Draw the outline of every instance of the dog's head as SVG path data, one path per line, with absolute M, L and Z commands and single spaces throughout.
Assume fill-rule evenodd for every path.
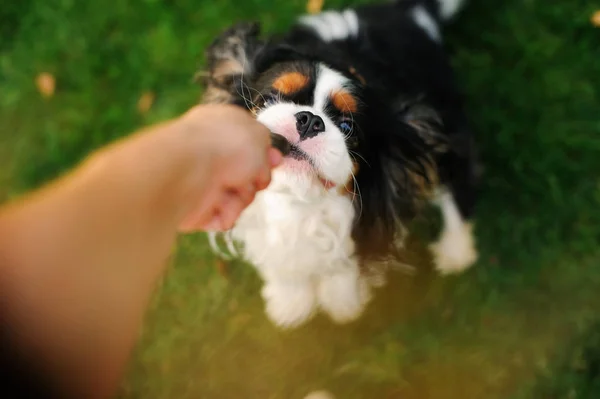
M 435 156 L 446 148 L 439 119 L 433 110 L 415 99 L 399 102 L 389 98 L 375 87 L 334 49 L 322 48 L 308 36 L 305 43 L 300 36 L 293 42 L 264 43 L 259 40 L 257 24 L 234 26 L 216 40 L 207 52 L 210 72 L 204 101 L 236 103 L 245 107 L 272 131 L 283 136 L 290 142 L 292 151 L 273 175 L 273 189 L 287 190 L 304 199 L 317 198 L 325 192 L 351 196 L 356 206 L 354 235 L 360 251 L 366 254 L 388 254 L 398 238 L 399 227 L 413 216 L 436 182 Z
M 337 188 L 343 190 L 352 180 L 353 172 L 357 172 L 359 154 L 356 153 L 360 133 L 358 127 L 359 107 L 362 107 L 358 89 L 349 79 L 325 64 L 308 61 L 289 61 L 274 64 L 258 77 L 252 87 L 255 95 L 248 99 L 248 105 L 259 121 L 265 125 L 272 131 L 285 137 L 292 145 L 291 153 L 285 159 L 278 171 L 278 183 L 290 185 L 300 195 L 318 194 L 316 187 L 319 191 Z

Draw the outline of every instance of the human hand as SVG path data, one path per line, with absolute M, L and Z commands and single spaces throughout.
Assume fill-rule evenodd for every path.
M 236 107 L 220 105 L 203 105 L 194 108 L 180 118 L 188 131 L 200 140 L 193 140 L 198 146 L 199 154 L 207 159 L 207 179 L 206 186 L 192 211 L 188 213 L 179 226 L 181 231 L 186 232 L 198 230 L 221 231 L 231 228 L 241 213 L 253 200 L 256 193 L 269 185 L 271 177 L 271 170 L 281 162 L 282 156 L 278 151 L 272 148 L 268 129 L 258 122 L 247 112 Z

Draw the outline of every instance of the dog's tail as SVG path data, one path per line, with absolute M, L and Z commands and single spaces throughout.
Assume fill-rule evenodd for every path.
M 462 8 L 466 1 L 467 0 L 425 0 L 427 1 L 431 1 L 437 9 L 438 18 L 442 21 L 449 21 L 453 19 L 458 13 Z

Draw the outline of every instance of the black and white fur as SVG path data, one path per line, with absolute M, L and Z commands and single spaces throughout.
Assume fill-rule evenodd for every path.
M 303 324 L 318 310 L 324 311 L 334 320 L 341 323 L 357 319 L 371 298 L 371 288 L 383 282 L 372 271 L 381 270 L 396 258 L 407 235 L 406 227 L 428 201 L 438 204 L 443 216 L 443 228 L 438 241 L 430 246 L 438 271 L 443 274 L 463 271 L 478 259 L 473 234 L 473 215 L 475 203 L 475 149 L 460 95 L 443 44 L 442 27 L 460 8 L 462 0 L 398 0 L 393 2 L 304 16 L 284 36 L 264 40 L 260 38 L 258 24 L 237 24 L 219 36 L 207 51 L 209 70 L 204 102 L 237 104 L 245 107 L 271 130 L 288 138 L 294 149 L 282 166 L 274 170 L 272 184 L 258 195 L 229 233 L 232 240 L 243 245 L 242 256 L 256 267 L 264 281 L 262 293 L 268 316 L 280 327 L 294 327 Z M 274 93 L 270 85 L 277 76 L 289 71 L 299 71 L 310 78 L 310 83 L 299 93 L 289 97 Z M 357 99 L 358 111 L 342 115 L 332 111 L 330 94 L 343 88 Z M 317 115 L 324 124 L 315 136 L 299 136 L 298 116 L 301 111 Z

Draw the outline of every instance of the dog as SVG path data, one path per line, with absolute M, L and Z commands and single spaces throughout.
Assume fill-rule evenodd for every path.
M 271 131 L 288 139 L 292 149 L 272 174 L 272 183 L 253 200 L 227 235 L 230 251 L 236 253 L 235 243 L 240 244 L 242 257 L 256 268 L 264 283 L 262 291 L 268 317 L 280 328 L 295 328 L 305 323 L 318 311 L 324 311 L 335 323 L 346 323 L 358 319 L 371 299 L 373 288 L 385 284 L 385 270 L 401 255 L 408 225 L 430 203 L 441 209 L 443 225 L 439 239 L 430 246 L 436 269 L 442 274 L 457 273 L 473 265 L 478 258 L 473 229 L 477 181 L 477 150 L 442 37 L 442 28 L 462 8 L 462 0 L 399 0 L 301 16 L 285 34 L 262 39 L 259 23 L 237 23 L 219 35 L 206 51 L 207 66 L 202 102 L 241 105 Z M 211 234 L 211 245 L 218 251 L 216 237 Z

